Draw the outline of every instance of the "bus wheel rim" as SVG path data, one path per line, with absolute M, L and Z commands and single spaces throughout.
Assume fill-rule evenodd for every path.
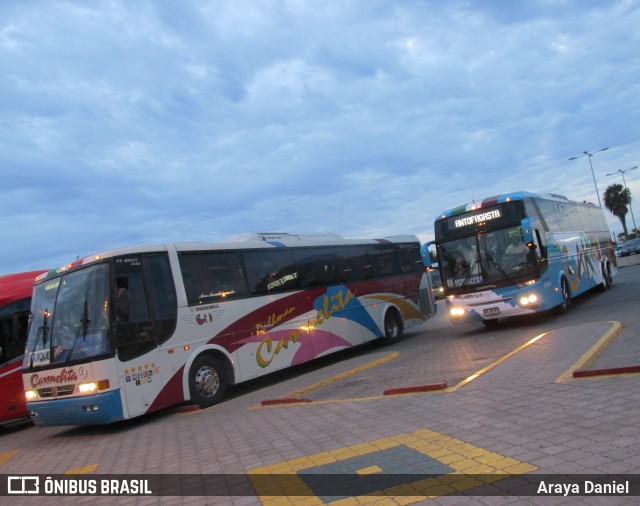
M 213 397 L 217 392 L 220 385 L 220 379 L 216 370 L 208 365 L 199 369 L 195 377 L 195 384 L 199 394 L 205 397 Z
M 397 336 L 398 332 L 398 326 L 396 321 L 395 318 L 388 318 L 386 325 L 386 330 L 387 336 L 391 338 L 395 338 Z

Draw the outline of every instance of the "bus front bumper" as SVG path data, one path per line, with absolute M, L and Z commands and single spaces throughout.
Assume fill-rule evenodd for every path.
M 536 304 L 529 307 L 523 307 L 502 302 L 495 302 L 472 307 L 459 304 L 449 304 L 448 309 L 450 320 L 454 323 L 460 323 L 477 322 L 502 318 L 508 318 L 530 314 L 540 311 L 540 306 Z
M 36 425 L 43 426 L 78 425 L 107 424 L 124 419 L 121 398 L 119 389 L 90 396 L 54 399 L 27 403 L 27 409 L 31 418 Z

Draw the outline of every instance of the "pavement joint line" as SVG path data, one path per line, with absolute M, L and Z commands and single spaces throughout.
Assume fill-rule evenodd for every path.
M 563 383 L 575 379 L 591 379 L 589 378 L 579 378 L 574 377 L 574 371 L 581 370 L 588 368 L 617 335 L 618 335 L 622 332 L 623 328 L 622 324 L 618 321 L 606 321 L 605 323 L 609 323 L 613 326 L 584 354 L 566 371 L 556 379 L 555 383 Z

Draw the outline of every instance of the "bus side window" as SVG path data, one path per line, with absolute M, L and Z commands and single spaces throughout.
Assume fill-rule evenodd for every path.
M 366 278 L 366 265 L 368 265 L 368 260 L 365 247 L 350 247 L 340 249 L 339 254 L 342 259 L 342 277 L 348 281 L 359 281 Z
M 156 346 L 153 323 L 150 316 L 149 306 L 142 273 L 136 272 L 125 275 L 117 276 L 116 281 L 116 341 L 119 358 L 124 361 L 134 358 L 152 349 Z
M 175 288 L 169 262 L 166 255 L 150 255 L 145 257 L 143 262 L 146 281 L 149 293 L 149 298 L 154 325 L 154 332 L 157 343 L 161 344 L 170 338 L 175 330 L 177 319 L 177 300 Z
M 375 275 L 381 276 L 397 274 L 399 271 L 399 267 L 397 263 L 396 253 L 393 246 L 380 245 L 369 249 L 369 259 L 372 263 Z
M 400 269 L 402 273 L 411 272 L 420 272 L 424 271 L 424 265 L 423 265 L 420 253 L 420 246 L 417 244 L 401 244 L 397 246 L 400 263 Z

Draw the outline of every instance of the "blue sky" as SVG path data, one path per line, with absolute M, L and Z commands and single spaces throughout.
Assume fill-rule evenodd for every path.
M 599 192 L 623 178 L 605 175 L 640 164 L 640 0 L 422 1 L 343 0 L 322 2 L 274 0 L 194 1 L 3 1 L 0 6 L 0 160 L 3 183 L 0 187 L 0 273 L 56 267 L 82 256 L 121 246 L 180 241 L 216 241 L 247 232 L 335 232 L 349 238 L 371 238 L 403 233 L 417 234 L 423 241 L 431 239 L 434 219 L 443 210 L 476 199 L 510 191 L 555 192 L 576 200 L 597 201 L 587 157 L 569 162 L 571 156 L 610 147 L 592 158 Z M 640 198 L 640 168 L 625 175 L 631 194 Z M 613 231 L 622 231 L 619 222 L 607 212 Z

